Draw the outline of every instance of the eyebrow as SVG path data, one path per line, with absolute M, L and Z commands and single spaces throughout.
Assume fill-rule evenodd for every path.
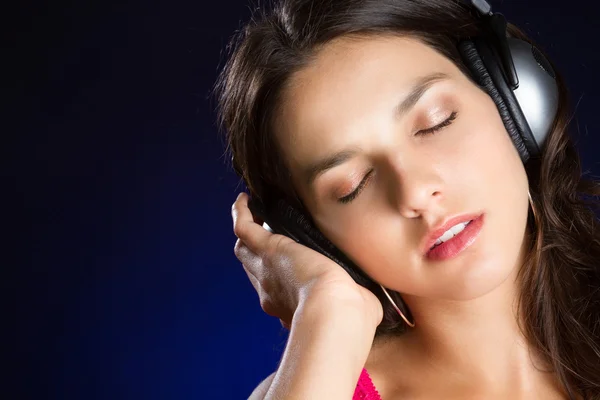
M 409 93 L 394 109 L 394 114 L 396 118 L 401 118 L 406 115 L 409 111 L 413 109 L 420 99 L 433 84 L 439 81 L 451 78 L 445 73 L 437 72 L 416 79 Z M 326 171 L 342 164 L 354 157 L 360 152 L 358 148 L 348 148 L 335 153 L 313 163 L 304 170 L 304 175 L 308 186 L 312 185 L 318 176 L 322 174 Z
M 439 72 L 421 77 L 417 79 L 408 95 L 401 101 L 395 109 L 395 114 L 397 118 L 401 118 L 411 110 L 430 87 L 436 82 L 451 78 L 447 74 Z

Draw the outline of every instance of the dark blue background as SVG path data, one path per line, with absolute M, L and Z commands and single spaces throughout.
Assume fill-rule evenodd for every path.
M 7 142 L 2 159 L 5 234 L 2 268 L 9 298 L 5 331 L 16 333 L 4 344 L 11 354 L 0 397 L 8 399 L 151 399 L 246 398 L 258 382 L 275 369 L 287 337 L 276 320 L 262 313 L 255 292 L 234 256 L 230 207 L 241 187 L 235 175 L 226 166 L 222 141 L 215 126 L 214 105 L 208 99 L 229 37 L 250 14 L 246 0 L 107 2 L 18 2 L 1 17 L 6 30 L 3 61 L 2 136 Z M 597 18 L 585 8 L 571 9 L 567 2 L 527 1 L 513 0 L 493 3 L 545 47 L 565 74 L 574 104 L 579 104 L 573 122 L 585 169 L 598 174 L 599 147 L 598 50 Z

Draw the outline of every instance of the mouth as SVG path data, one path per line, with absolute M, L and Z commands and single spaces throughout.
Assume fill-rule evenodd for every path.
M 457 256 L 476 241 L 480 234 L 484 223 L 484 213 L 474 218 L 468 219 L 463 222 L 455 224 L 433 243 L 428 249 L 425 255 L 426 258 L 433 261 L 440 261 L 450 259 Z
M 439 238 L 437 240 L 434 244 L 428 251 L 430 251 L 435 248 L 444 243 L 452 239 L 462 232 L 473 220 L 472 219 L 465 222 L 459 223 L 455 225 L 451 228 Z

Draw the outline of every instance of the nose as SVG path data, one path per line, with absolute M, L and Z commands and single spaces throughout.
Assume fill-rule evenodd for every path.
M 420 162 L 409 166 L 406 162 L 401 165 L 395 164 L 392 169 L 392 183 L 389 187 L 392 204 L 397 208 L 400 214 L 406 218 L 417 218 L 426 214 L 436 213 L 434 209 L 442 197 L 441 184 L 433 171 L 429 168 L 425 167 Z
M 407 190 L 402 191 L 404 193 L 397 203 L 398 205 L 399 213 L 406 218 L 411 218 L 409 219 L 417 218 L 425 214 L 429 214 L 432 207 L 431 205 L 435 200 L 441 196 L 440 191 L 430 191 L 425 188 L 421 189 Z

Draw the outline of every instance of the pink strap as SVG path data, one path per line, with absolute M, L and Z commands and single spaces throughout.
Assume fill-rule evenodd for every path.
M 359 378 L 355 392 L 352 400 L 382 400 L 370 377 L 366 369 L 363 369 Z

